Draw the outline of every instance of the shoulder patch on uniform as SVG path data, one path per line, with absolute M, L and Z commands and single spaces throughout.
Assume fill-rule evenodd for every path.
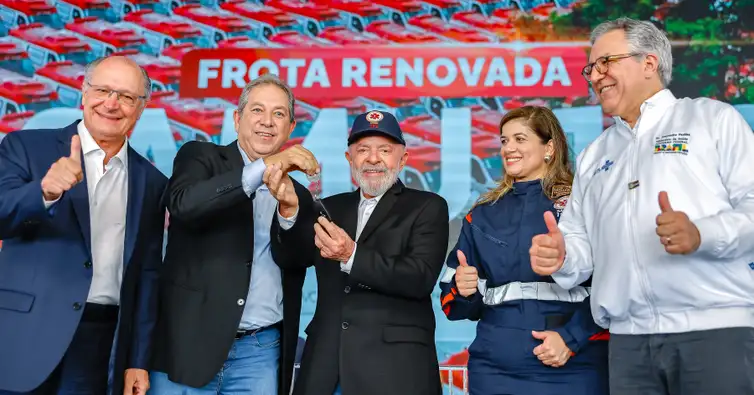
M 557 199 L 571 194 L 571 186 L 565 185 L 556 185 L 552 187 L 552 191 L 551 195 L 553 199 Z
M 465 220 L 469 223 L 473 222 L 472 221 L 472 213 L 470 212 L 465 216 Z
M 556 210 L 557 216 L 559 218 L 566 206 L 570 197 L 570 195 L 565 195 L 567 196 L 562 196 L 556 199 L 553 204 L 554 209 Z

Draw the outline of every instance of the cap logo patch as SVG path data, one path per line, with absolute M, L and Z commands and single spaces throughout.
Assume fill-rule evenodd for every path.
M 376 127 L 379 122 L 383 120 L 384 117 L 382 113 L 378 111 L 370 111 L 366 116 L 366 120 L 374 127 Z

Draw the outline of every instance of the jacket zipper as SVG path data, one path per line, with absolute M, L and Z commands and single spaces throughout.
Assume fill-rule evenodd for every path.
M 658 319 L 658 314 L 651 295 L 648 289 L 649 287 L 646 269 L 639 258 L 640 255 L 636 243 L 637 236 L 636 233 L 636 226 L 634 212 L 636 203 L 635 190 L 628 190 L 628 207 L 627 211 L 633 258 L 637 270 L 639 275 L 639 279 L 641 290 L 646 300 L 647 304 L 657 327 Z M 629 148 L 629 177 L 627 185 L 635 180 L 636 171 L 635 167 L 637 160 L 634 153 L 638 144 L 638 121 L 634 129 L 630 131 L 632 138 Z

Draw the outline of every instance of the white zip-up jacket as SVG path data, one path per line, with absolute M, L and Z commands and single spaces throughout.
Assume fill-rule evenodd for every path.
M 559 222 L 566 244 L 566 257 L 563 267 L 552 276 L 558 284 L 567 289 L 579 284 L 592 275 L 591 309 L 596 323 L 616 334 L 643 334 L 674 333 L 741 326 L 754 327 L 754 133 L 738 111 L 730 105 L 710 99 L 676 99 L 669 90 L 662 90 L 642 104 L 640 117 L 633 130 L 620 118 L 580 154 L 571 196 Z M 696 252 L 688 255 L 673 255 L 666 252 L 656 232 L 656 217 L 660 212 L 658 194 L 666 190 L 673 210 L 685 212 L 699 230 L 701 244 Z

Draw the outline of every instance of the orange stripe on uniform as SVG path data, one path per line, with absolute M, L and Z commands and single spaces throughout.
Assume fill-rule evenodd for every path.
M 444 306 L 450 302 L 454 300 L 455 296 L 452 292 L 450 293 L 449 293 L 444 297 L 443 297 L 441 301 L 441 305 Z
M 469 223 L 473 222 L 472 221 L 472 215 L 470 211 L 465 217 L 465 220 Z

